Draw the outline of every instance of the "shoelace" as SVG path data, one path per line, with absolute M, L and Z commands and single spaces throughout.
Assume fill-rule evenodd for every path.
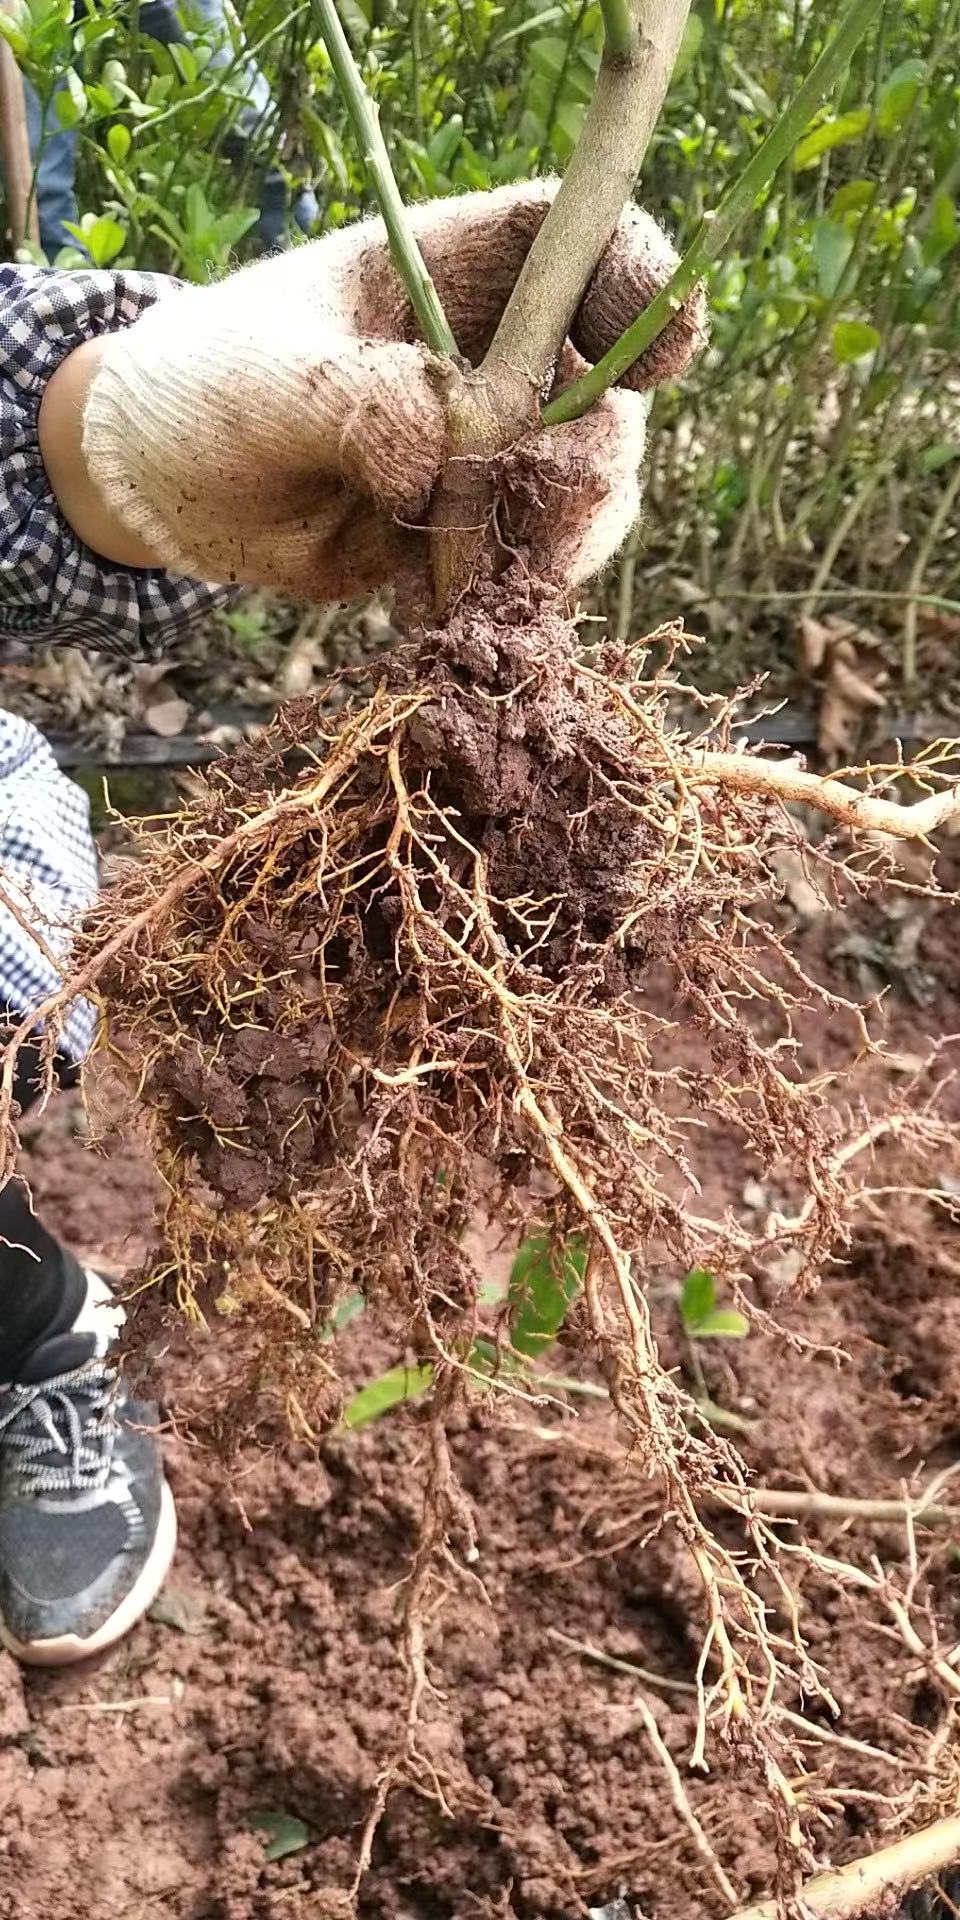
M 92 1491 L 105 1485 L 110 1475 L 115 1441 L 119 1426 L 114 1412 L 117 1395 L 117 1377 L 114 1369 L 95 1362 L 32 1385 L 13 1385 L 0 1393 L 0 1445 L 13 1451 L 13 1470 L 26 1495 Z M 62 1456 L 62 1465 L 52 1456 Z

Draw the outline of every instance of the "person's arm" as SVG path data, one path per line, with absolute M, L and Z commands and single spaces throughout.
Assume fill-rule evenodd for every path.
M 176 302 L 179 284 L 163 276 L 121 270 L 62 272 L 25 264 L 0 264 L 0 635 L 49 644 L 73 644 L 132 658 L 158 658 L 172 637 L 230 599 L 230 589 L 166 568 L 105 504 L 82 456 L 82 424 L 88 388 L 104 347 L 159 304 Z
M 107 338 L 102 336 L 80 345 L 62 361 L 47 383 L 39 408 L 38 428 L 40 452 L 54 498 L 68 525 L 82 542 L 103 559 L 126 567 L 157 568 L 163 564 L 158 554 L 127 527 L 102 496 L 83 453 L 83 418 L 91 384 L 102 362 Z

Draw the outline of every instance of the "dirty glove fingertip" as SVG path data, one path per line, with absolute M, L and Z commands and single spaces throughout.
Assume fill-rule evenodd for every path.
M 577 348 L 590 361 L 598 361 L 666 285 L 677 265 L 677 255 L 670 240 L 650 214 L 633 205 L 625 211 L 591 281 L 570 333 Z M 619 384 L 639 392 L 679 377 L 707 338 L 706 302 L 702 286 L 694 287 L 664 329 L 622 377 Z

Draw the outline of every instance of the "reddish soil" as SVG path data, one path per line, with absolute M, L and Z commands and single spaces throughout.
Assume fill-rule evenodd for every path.
M 24 1675 L 0 1655 L 0 1920 L 331 1920 L 341 1915 L 377 1773 L 399 1741 L 404 1686 L 395 1628 L 398 1590 L 414 1544 L 424 1463 L 421 1417 L 410 1408 L 357 1435 L 336 1435 L 313 1449 L 278 1438 L 276 1453 L 251 1449 L 229 1469 L 181 1439 L 167 1447 L 183 1535 L 174 1578 L 155 1616 L 107 1659 L 66 1675 Z M 743 1900 L 769 1889 L 772 1852 L 757 1779 L 720 1752 L 707 1779 L 686 1771 L 695 1723 L 688 1692 L 701 1642 L 701 1602 L 683 1550 L 670 1532 L 643 1543 L 643 1486 L 584 1447 L 612 1440 L 603 1403 L 572 1398 L 569 1407 L 478 1406 L 454 1437 L 455 1462 L 477 1509 L 482 1583 L 455 1583 L 432 1626 L 422 1751 L 442 1783 L 445 1809 L 418 1783 L 393 1795 L 358 1902 L 361 1920 L 577 1919 L 614 1901 L 608 1920 L 710 1920 L 727 1912 L 675 1811 L 635 1707 L 637 1681 L 584 1661 L 550 1636 L 557 1631 L 653 1670 L 664 1684 L 646 1691 L 700 1818 Z M 825 1350 L 797 1356 L 769 1336 L 702 1350 L 711 1396 L 752 1426 L 736 1438 L 760 1485 L 885 1497 L 960 1460 L 960 1231 L 923 1204 L 899 1205 L 894 1224 L 871 1224 L 813 1301 L 791 1309 L 787 1319 Z M 802 1749 L 836 1789 L 829 1822 L 815 1830 L 818 1863 L 840 1863 L 877 1843 L 958 1803 L 944 1695 L 892 1636 L 880 1601 L 808 1570 L 798 1580 L 804 1632 L 841 1708 L 841 1733 L 885 1750 L 889 1761 L 824 1743 Z M 28 1160 L 38 1208 L 68 1241 L 117 1272 L 142 1257 L 151 1181 L 128 1140 L 93 1158 L 73 1131 L 79 1104 L 64 1097 L 34 1129 Z M 920 1032 L 960 1030 L 960 1004 L 940 912 L 931 916 L 912 963 L 934 1002 L 920 1014 L 901 998 L 893 1011 L 897 1047 L 915 1053 Z M 915 1620 L 928 1643 L 936 1625 L 944 1652 L 960 1641 L 960 1580 L 951 1531 L 919 1528 Z M 898 1526 L 814 1522 L 822 1549 L 866 1569 L 872 1553 L 904 1580 L 907 1540 Z M 358 1382 L 390 1360 L 360 1319 L 343 1337 L 346 1370 Z M 256 1818 L 263 1812 L 304 1822 L 307 1845 L 271 1863 Z M 655 1277 L 662 1349 L 677 1365 L 690 1366 L 677 1334 L 675 1274 Z M 713 1201 L 762 1204 L 716 1141 Z M 914 1784 L 933 1743 L 935 1769 L 910 1807 L 889 1805 Z M 826 1711 L 807 1698 L 807 1717 L 827 1730 Z M 214 1355 L 201 1344 L 192 1362 L 210 1368 Z

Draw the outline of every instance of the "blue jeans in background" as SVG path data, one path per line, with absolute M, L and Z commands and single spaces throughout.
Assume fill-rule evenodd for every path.
M 37 179 L 37 197 L 41 247 L 51 261 L 62 246 L 78 244 L 63 224 L 78 221 L 75 180 L 78 132 L 62 130 L 55 121 L 44 142 Z M 235 71 L 243 81 L 246 97 L 223 148 L 235 164 L 241 164 L 249 143 L 259 132 L 273 105 L 268 83 L 253 59 L 240 60 Z M 254 236 L 268 249 L 280 245 L 284 235 L 286 210 L 286 183 L 280 170 L 272 165 L 263 174 L 259 198 L 261 217 Z M 209 31 L 214 48 L 208 69 L 232 67 L 236 58 L 228 18 L 229 0 L 189 0 L 188 11 Z M 173 0 L 143 0 L 139 15 L 140 32 L 166 45 L 188 42 L 189 37 L 176 14 Z M 308 232 L 320 214 L 312 188 L 301 188 L 291 212 L 301 231 Z M 33 88 L 25 81 L 27 116 L 31 153 L 35 159 L 40 142 L 41 107 Z
M 77 144 L 77 132 L 57 129 L 45 138 L 38 168 L 36 193 L 41 245 L 48 259 L 52 260 L 61 246 L 77 246 L 76 238 L 65 230 L 64 222 L 77 223 L 79 216 L 74 184 Z M 30 150 L 34 163 L 40 145 L 42 116 L 40 103 L 30 82 L 24 76 L 24 87 Z

